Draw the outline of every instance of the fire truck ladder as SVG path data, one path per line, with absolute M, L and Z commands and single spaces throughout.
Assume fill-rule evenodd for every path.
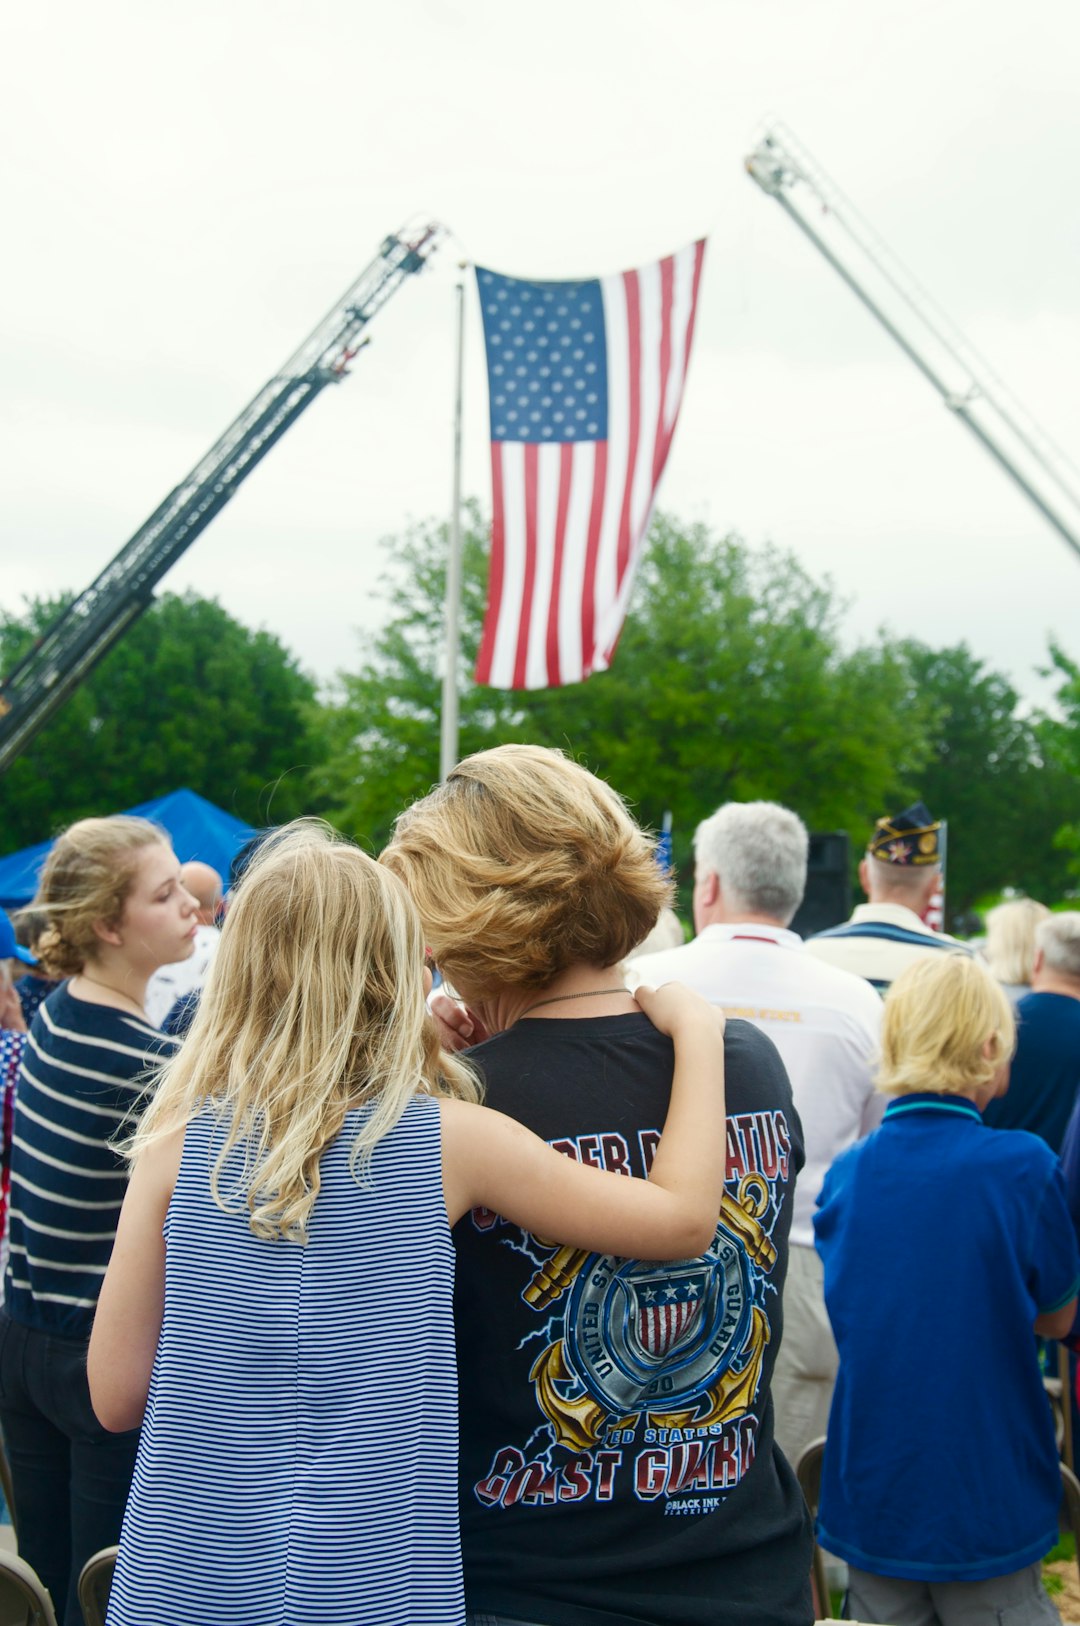
M 945 406 L 959 418 L 1079 557 L 1080 545 L 1080 472 L 1016 399 L 992 369 L 785 126 L 773 124 L 745 160 L 748 173 L 767 195 L 773 197 L 941 396 Z M 872 293 L 856 269 L 869 273 Z
M 377 255 L 277 375 L 271 378 L 184 480 L 167 497 L 100 574 L 46 629 L 0 685 L 0 772 L 4 771 L 90 671 L 152 602 L 154 587 L 225 505 L 239 486 L 322 390 L 345 376 L 349 362 L 366 341 L 360 333 L 406 278 L 422 269 L 444 232 L 437 224 L 427 224 L 386 237 Z

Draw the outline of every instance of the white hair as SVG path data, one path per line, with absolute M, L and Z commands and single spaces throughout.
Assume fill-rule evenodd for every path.
M 879 901 L 893 895 L 905 898 L 909 903 L 925 890 L 928 876 L 937 877 L 940 871 L 939 863 L 924 866 L 895 864 L 877 857 L 868 850 L 866 856 L 868 895 L 872 901 Z
M 1062 975 L 1080 980 L 1080 912 L 1072 911 L 1053 914 L 1040 923 L 1036 931 L 1036 948 L 1042 950 L 1045 967 Z
M 697 827 L 694 840 L 695 858 L 699 871 L 716 873 L 728 905 L 769 916 L 787 926 L 798 909 L 805 891 L 810 837 L 801 819 L 792 811 L 769 801 L 727 803 Z

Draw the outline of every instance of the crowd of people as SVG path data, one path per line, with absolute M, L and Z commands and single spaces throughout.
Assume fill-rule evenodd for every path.
M 109 1626 L 450 1626 L 808 1626 L 830 1601 L 810 1593 L 813 1524 L 794 1471 L 809 1446 L 826 1439 L 816 1536 L 842 1567 L 849 1618 L 905 1626 L 1057 1622 L 1040 1563 L 1057 1539 L 1060 1461 L 1043 1375 L 1047 1347 L 1073 1338 L 1080 1273 L 1080 914 L 1017 898 L 988 913 L 985 942 L 966 945 L 925 924 L 941 875 L 941 828 L 921 802 L 877 823 L 858 871 L 868 902 L 807 941 L 791 929 L 807 885 L 809 834 L 795 811 L 765 802 L 725 804 L 696 831 L 692 939 L 657 942 L 672 883 L 616 792 L 559 751 L 508 745 L 469 757 L 401 816 L 378 862 L 312 820 L 267 833 L 242 854 L 228 881 L 198 859 L 181 864 L 158 826 L 126 816 L 81 820 L 53 844 L 33 903 L 12 925 L 0 913 L 0 1023 L 6 1270 L 0 1326 L 0 1427 L 10 1463 L 20 1550 L 48 1588 L 63 1626 L 81 1626 L 77 1577 L 91 1554 L 119 1540 Z

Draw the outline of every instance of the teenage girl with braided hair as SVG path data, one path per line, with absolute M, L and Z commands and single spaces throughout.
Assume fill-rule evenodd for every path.
M 79 1572 L 88 1556 L 117 1540 L 135 1456 L 138 1434 L 110 1435 L 95 1421 L 84 1370 L 90 1329 L 127 1184 L 126 1171 L 110 1142 L 141 1093 L 146 1070 L 175 1046 L 148 1022 L 141 1003 L 147 980 L 158 967 L 191 953 L 196 905 L 179 881 L 179 864 L 164 831 L 144 819 L 119 816 L 78 821 L 59 837 L 46 860 L 34 906 L 36 951 L 41 972 L 63 981 L 36 1011 L 24 1051 L 15 1100 L 11 1167 L 10 1250 L 0 1328 L 0 1421 L 12 1467 L 20 1552 L 47 1585 L 63 1626 L 81 1626 L 76 1589 Z

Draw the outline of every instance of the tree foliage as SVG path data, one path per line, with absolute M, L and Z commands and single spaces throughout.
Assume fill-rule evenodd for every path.
M 1056 845 L 1074 882 L 1080 882 L 1080 818 L 1076 815 L 1080 800 L 1080 669 L 1080 665 L 1056 645 L 1050 645 L 1051 675 L 1059 679 L 1055 697 L 1058 716 L 1042 718 L 1038 735 L 1048 761 L 1057 770 L 1072 793 L 1057 828 Z
M 662 516 L 654 522 L 614 667 L 582 684 L 522 694 L 478 688 L 470 681 L 484 612 L 485 530 L 474 507 L 466 535 L 460 678 L 462 755 L 497 743 L 526 740 L 566 748 L 629 797 L 643 823 L 657 827 L 666 808 L 674 812 L 676 859 L 685 869 L 694 825 L 724 800 L 769 797 L 797 808 L 812 828 L 866 829 L 900 785 L 912 785 L 927 753 L 922 700 L 913 692 L 903 652 L 885 641 L 846 652 L 837 633 L 840 607 L 829 586 L 814 584 L 792 557 L 772 548 L 752 550 L 733 537 L 719 538 L 700 525 L 682 527 Z M 391 612 L 358 674 L 342 676 L 334 708 L 330 756 L 321 782 L 338 823 L 377 848 L 387 837 L 396 812 L 437 779 L 446 540 L 444 527 L 419 523 L 392 544 L 397 567 L 385 586 Z
M 1075 803 L 1080 767 L 1080 744 L 1072 773 L 1047 751 L 1041 718 L 1023 713 L 1017 693 L 1005 677 L 986 666 L 964 643 L 937 651 L 913 640 L 900 646 L 928 716 L 930 755 L 919 776 L 920 794 L 933 813 L 949 821 L 947 872 L 948 908 L 953 918 L 970 910 L 980 897 L 1007 886 L 1052 903 L 1069 885 L 1067 862 L 1054 838 Z M 1080 688 L 1077 684 L 1077 707 L 1080 714 Z
M 1080 872 L 1080 666 L 1056 647 L 1050 654 L 1059 683 L 1055 717 L 1027 713 L 1010 683 L 962 644 L 943 649 L 879 636 L 872 644 L 848 649 L 838 633 L 842 606 L 829 583 L 814 583 L 791 556 L 662 516 L 654 522 L 613 668 L 578 685 L 528 693 L 479 688 L 471 681 L 486 599 L 487 525 L 474 503 L 466 526 L 459 684 L 462 755 L 508 740 L 561 746 L 609 780 L 631 801 L 641 822 L 656 828 L 669 808 L 674 816 L 676 865 L 687 883 L 694 826 L 724 800 L 774 799 L 796 808 L 813 830 L 848 830 L 857 856 L 875 818 L 920 796 L 949 826 L 949 903 L 952 920 L 986 894 L 1010 885 L 1055 903 Z M 327 704 L 273 634 L 249 631 L 211 600 L 167 594 L 136 624 L 5 775 L 0 806 L 0 852 L 43 838 L 75 817 L 120 809 L 186 784 L 256 825 L 322 809 L 372 849 L 385 843 L 396 814 L 438 777 L 446 544 L 445 528 L 428 521 L 390 539 L 384 626 L 367 639 L 359 671 L 341 675 Z M 0 669 L 8 669 L 60 607 L 41 603 L 20 616 L 0 615 Z
M 272 633 L 246 629 L 214 601 L 192 595 L 165 595 L 129 630 L 5 774 L 0 812 L 0 852 L 41 840 L 76 817 L 114 812 L 185 785 L 253 824 L 286 819 L 309 808 L 309 771 L 321 761 L 324 745 L 314 685 Z M 34 602 L 23 616 L 0 615 L 0 669 L 7 671 L 61 608 L 61 603 Z

